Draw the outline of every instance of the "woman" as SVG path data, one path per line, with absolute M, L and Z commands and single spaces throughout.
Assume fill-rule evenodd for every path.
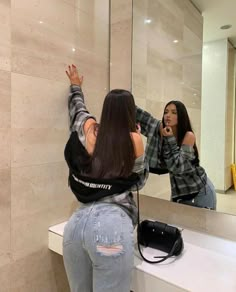
M 150 165 L 150 171 L 156 173 L 162 173 L 158 170 L 168 170 L 170 178 L 171 190 L 171 200 L 180 203 L 202 208 L 206 208 L 216 210 L 216 194 L 213 185 L 207 176 L 205 171 L 199 164 L 198 150 L 196 144 L 196 139 L 192 129 L 189 117 L 185 105 L 179 101 L 169 101 L 165 107 L 162 122 L 154 118 L 148 113 L 138 108 L 136 112 L 136 121 L 140 123 L 141 127 L 141 133 L 147 137 L 146 155 Z
M 63 242 L 63 258 L 70 286 L 72 292 L 111 292 L 130 292 L 131 275 L 133 266 L 133 230 L 137 220 L 137 209 L 130 190 L 140 188 L 144 185 L 146 178 L 146 173 L 144 165 L 144 150 L 140 133 L 136 132 L 135 119 L 135 106 L 133 97 L 130 92 L 123 90 L 113 90 L 107 94 L 104 101 L 100 123 L 98 124 L 93 116 L 89 114 L 84 103 L 84 98 L 81 88 L 83 78 L 78 75 L 77 68 L 73 65 L 68 67 L 67 75 L 71 83 L 68 105 L 69 109 L 71 135 L 65 149 L 65 158 L 69 167 L 69 183 L 73 192 L 81 203 L 81 207 L 70 218 L 65 228 Z

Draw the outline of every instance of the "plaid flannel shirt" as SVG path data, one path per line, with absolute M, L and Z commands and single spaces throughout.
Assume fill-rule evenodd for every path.
M 139 174 L 139 179 L 138 183 L 124 193 L 111 195 L 104 198 L 98 201 L 103 202 L 116 204 L 125 210 L 128 215 L 132 218 L 133 224 L 137 224 L 137 208 L 132 196 L 131 191 L 135 191 L 142 188 L 146 182 L 148 174 L 148 171 L 146 170 L 147 164 L 143 156 L 139 157 L 135 160 L 135 163 L 132 171 Z M 70 124 L 70 131 L 76 131 L 78 134 L 78 138 L 85 147 L 85 142 L 86 138 L 83 130 L 83 126 L 87 119 L 92 118 L 96 121 L 95 117 L 90 114 L 86 108 L 84 101 L 84 96 L 81 87 L 76 85 L 71 85 L 70 90 L 70 94 L 68 100 L 68 104 Z
M 148 161 L 149 167 L 156 168 L 162 168 L 164 167 L 163 162 L 161 159 L 160 155 L 162 148 L 162 141 L 159 130 L 161 125 L 161 121 L 156 119 L 152 115 L 147 112 L 136 106 L 136 123 L 140 123 L 141 129 L 141 133 L 146 137 L 147 137 L 145 153 L 147 161 Z
M 204 187 L 207 181 L 207 176 L 204 169 L 193 161 L 196 159 L 193 147 L 186 145 L 178 146 L 174 136 L 163 137 L 163 142 L 159 133 L 161 121 L 154 118 L 147 112 L 136 106 L 136 121 L 140 123 L 141 127 L 141 133 L 147 137 L 146 152 L 146 158 L 149 163 L 150 167 L 157 168 L 167 167 L 169 173 L 172 193 L 171 196 L 172 200 L 185 199 L 190 195 L 199 193 L 202 187 Z

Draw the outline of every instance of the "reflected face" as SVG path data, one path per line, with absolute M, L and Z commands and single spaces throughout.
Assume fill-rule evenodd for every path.
M 165 108 L 164 115 L 164 122 L 166 126 L 170 126 L 172 127 L 177 126 L 178 122 L 178 118 L 176 106 L 174 104 L 170 104 Z

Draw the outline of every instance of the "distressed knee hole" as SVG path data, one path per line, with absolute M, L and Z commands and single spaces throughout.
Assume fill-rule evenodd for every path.
M 108 256 L 113 255 L 117 255 L 122 253 L 123 249 L 123 245 L 119 245 L 121 244 L 117 245 L 105 245 L 107 246 L 101 245 L 97 245 L 97 251 L 104 255 Z

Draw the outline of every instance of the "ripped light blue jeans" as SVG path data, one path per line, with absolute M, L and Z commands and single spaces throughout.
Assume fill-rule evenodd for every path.
M 133 227 L 131 218 L 118 206 L 111 204 L 94 202 L 96 203 L 84 205 L 73 214 L 65 227 L 63 241 L 63 255 L 64 263 L 71 291 L 72 292 L 129 292 L 130 290 L 134 256 L 133 253 L 134 248 L 133 235 Z

